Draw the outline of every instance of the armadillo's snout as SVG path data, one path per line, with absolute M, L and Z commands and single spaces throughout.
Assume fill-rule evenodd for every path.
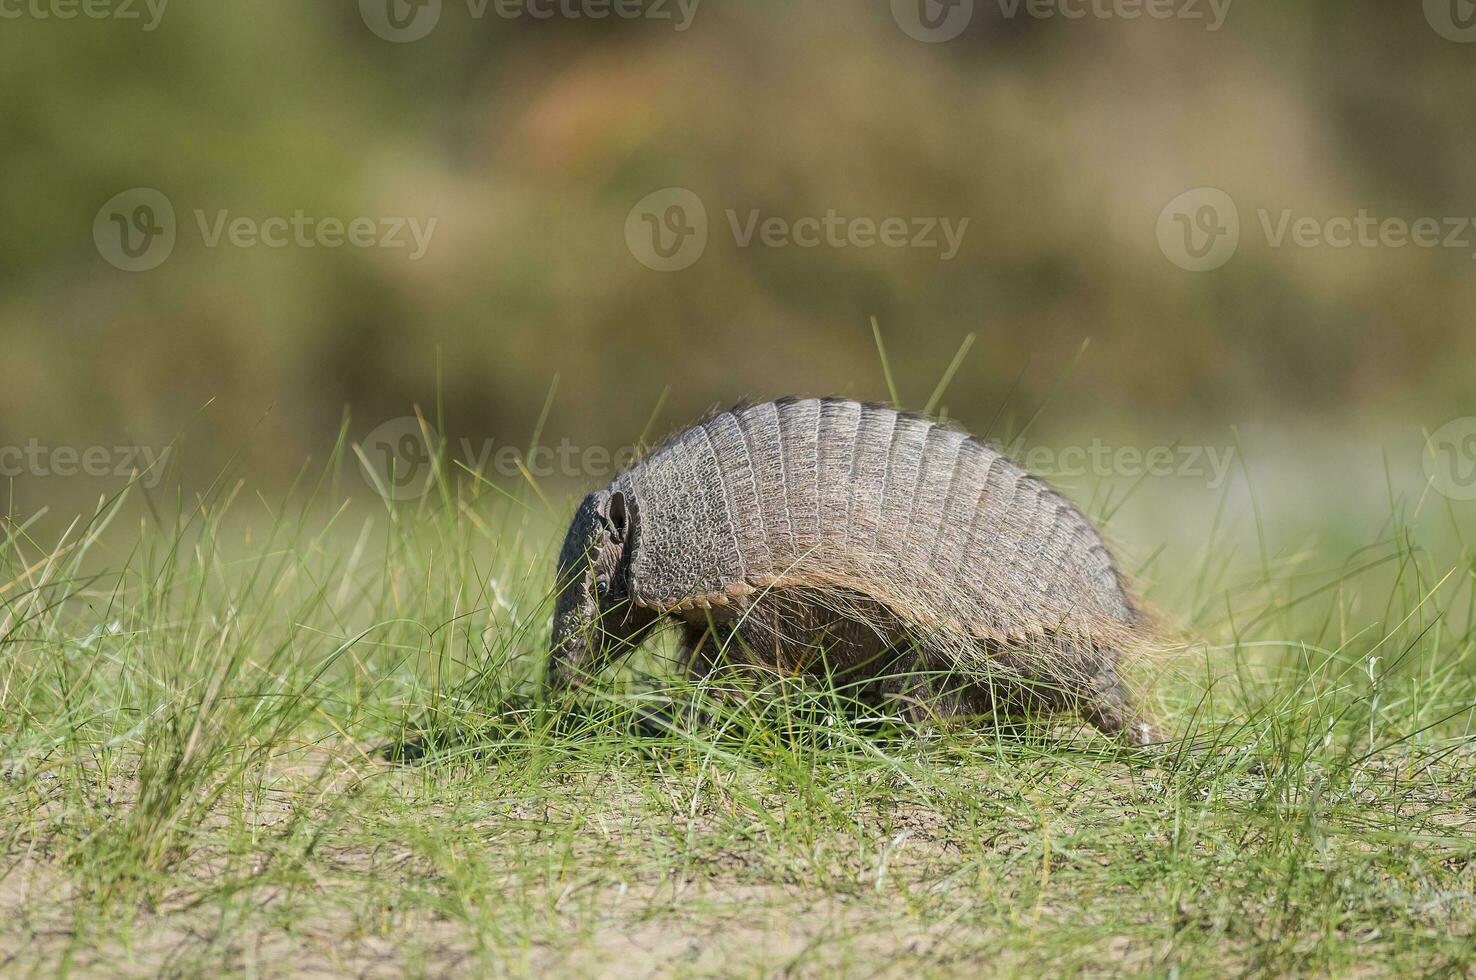
M 556 692 L 572 686 L 578 674 L 578 665 L 583 658 L 585 643 L 579 637 L 569 637 L 552 645 L 546 676 L 546 683 L 549 689 Z

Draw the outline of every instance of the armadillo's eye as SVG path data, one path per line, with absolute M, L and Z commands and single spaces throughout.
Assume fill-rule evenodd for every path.
M 603 598 L 608 594 L 610 586 L 610 579 L 606 576 L 599 576 L 596 581 L 596 593 L 598 597 Z

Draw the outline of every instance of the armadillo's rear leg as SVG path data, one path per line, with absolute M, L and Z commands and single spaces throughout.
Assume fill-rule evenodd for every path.
M 950 686 L 945 679 L 930 671 L 919 670 L 895 673 L 884 678 L 881 686 L 882 692 L 888 701 L 898 706 L 906 720 L 915 727 L 939 727 L 966 714 L 965 700 L 956 684 Z

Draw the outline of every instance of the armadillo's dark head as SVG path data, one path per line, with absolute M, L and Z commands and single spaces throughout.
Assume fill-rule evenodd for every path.
M 656 613 L 635 606 L 630 595 L 630 556 L 638 535 L 638 515 L 629 496 L 617 490 L 600 490 L 586 497 L 576 512 L 559 555 L 548 683 L 553 690 L 561 689 L 598 672 L 620 654 L 632 648 L 656 620 Z

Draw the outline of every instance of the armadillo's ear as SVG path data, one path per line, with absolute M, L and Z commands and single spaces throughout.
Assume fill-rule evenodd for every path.
M 624 544 L 628 540 L 632 515 L 627 496 L 622 492 L 616 491 L 610 494 L 607 514 L 613 538 L 616 542 Z

